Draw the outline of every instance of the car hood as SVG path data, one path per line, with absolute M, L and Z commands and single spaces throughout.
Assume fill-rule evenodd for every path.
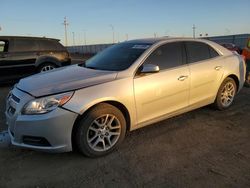
M 38 97 L 52 94 L 64 92 L 78 89 L 95 85 L 114 80 L 117 76 L 117 72 L 111 71 L 95 70 L 86 68 L 76 65 L 60 68 L 50 71 L 30 76 L 20 80 L 16 87 L 36 97 Z

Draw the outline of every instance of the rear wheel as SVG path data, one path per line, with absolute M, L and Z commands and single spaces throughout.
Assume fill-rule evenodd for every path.
M 235 81 L 231 78 L 229 77 L 225 79 L 221 85 L 217 94 L 216 101 L 215 99 L 214 105 L 217 109 L 222 110 L 229 108 L 232 104 L 237 91 L 237 87 Z
M 126 122 L 122 112 L 115 107 L 108 104 L 104 103 L 98 105 L 89 111 L 82 120 L 78 123 L 74 137 L 75 142 L 77 147 L 80 152 L 87 156 L 92 157 L 96 157 L 105 155 L 109 153 L 117 147 L 123 140 L 125 136 L 126 128 Z
M 55 69 L 56 67 L 56 65 L 52 63 L 45 63 L 41 65 L 40 64 L 38 71 L 39 72 L 44 72 Z

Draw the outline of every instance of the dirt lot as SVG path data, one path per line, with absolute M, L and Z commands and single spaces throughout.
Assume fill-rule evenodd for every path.
M 118 150 L 107 156 L 97 159 L 92 159 L 86 158 L 77 153 L 50 154 L 16 148 L 0 149 L 0 187 L 116 187 L 221 187 L 250 187 L 250 89 L 244 88 L 237 97 L 234 104 L 229 110 L 221 112 L 213 110 L 207 107 L 176 117 L 130 133 Z M 6 128 L 4 117 L 4 99 L 10 87 L 0 87 L 0 131 Z

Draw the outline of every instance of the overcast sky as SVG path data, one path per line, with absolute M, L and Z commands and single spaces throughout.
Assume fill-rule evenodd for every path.
M 69 21 L 68 32 L 68 43 L 72 45 L 73 36 L 72 32 L 75 32 L 75 44 L 84 44 L 84 31 L 86 34 L 87 44 L 108 43 L 112 42 L 112 29 L 110 25 L 113 25 L 115 34 L 115 41 L 124 41 L 127 34 L 129 39 L 149 37 L 153 37 L 154 33 L 158 36 L 183 36 L 187 37 L 192 36 L 192 25 L 195 24 L 197 28 L 196 31 L 197 35 L 206 33 L 210 36 L 235 34 L 244 33 L 250 33 L 250 22 L 249 18 L 250 8 L 250 0 L 209 0 L 205 1 L 201 0 L 74 0 L 4 0 L 0 0 L 0 26 L 1 28 L 0 35 L 17 35 L 40 36 L 59 38 L 64 44 L 64 26 L 62 25 L 65 15 Z

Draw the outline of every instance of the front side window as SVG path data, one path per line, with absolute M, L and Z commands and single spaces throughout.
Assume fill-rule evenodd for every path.
M 161 71 L 162 70 L 172 68 L 183 65 L 184 60 L 183 59 L 183 52 L 184 54 L 183 43 L 181 42 L 175 42 L 173 43 L 168 43 L 164 45 L 159 47 L 148 57 L 144 63 L 145 64 L 151 64 L 158 65 Z
M 90 59 L 86 61 L 85 66 L 85 67 L 93 69 L 103 70 L 114 71 L 121 71 L 126 69 L 130 67 L 142 54 L 145 50 L 149 48 L 152 44 L 138 43 L 121 43 L 112 46 L 99 53 Z
M 0 41 L 0 53 L 3 52 L 5 52 L 5 44 L 6 46 L 5 41 Z

